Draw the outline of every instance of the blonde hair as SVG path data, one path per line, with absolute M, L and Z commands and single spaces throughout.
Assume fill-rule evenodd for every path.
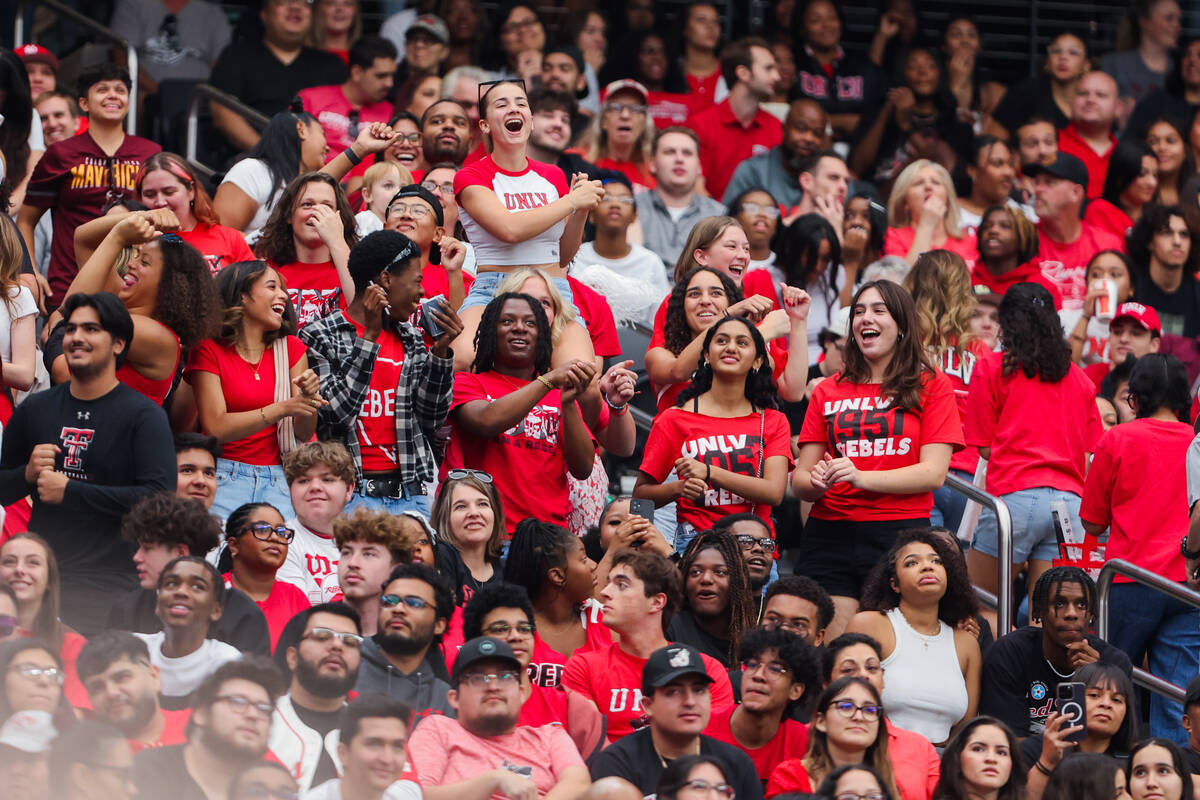
M 451 528 L 450 520 L 453 490 L 461 486 L 474 489 L 488 499 L 492 507 L 494 520 L 486 551 L 488 559 L 499 559 L 502 553 L 502 543 L 506 530 L 506 525 L 500 496 L 494 481 L 487 484 L 471 473 L 459 478 L 447 478 L 441 485 L 431 511 L 430 521 L 439 538 L 460 550 L 462 550 Z
M 414 180 L 410 170 L 397 162 L 385 161 L 380 161 L 369 167 L 363 175 L 362 181 L 361 194 L 364 199 L 364 208 L 369 209 L 369 200 L 367 199 L 375 184 L 383 180 L 389 172 L 394 170 L 397 174 L 400 188 L 413 184 Z
M 918 258 L 903 283 L 914 299 L 922 342 L 933 359 L 939 362 L 945 353 L 953 350 L 960 359 L 967 346 L 975 337 L 971 324 L 976 304 L 968 268 L 961 256 L 943 249 L 925 252 Z
M 964 234 L 959 225 L 959 207 L 951 176 L 945 168 L 935 162 L 925 159 L 918 159 L 904 168 L 894 182 L 888 205 L 888 227 L 903 228 L 913 226 L 915 222 L 907 205 L 907 194 L 912 185 L 916 181 L 921 170 L 931 168 L 946 192 L 946 211 L 943 218 L 943 225 L 947 236 L 957 239 L 962 238 Z
M 631 154 L 631 162 L 644 169 L 648 169 L 648 164 L 653 160 L 654 146 L 657 136 L 656 127 L 648 110 L 646 111 L 644 130 L 634 144 Z M 608 157 L 608 139 L 603 127 L 604 110 L 602 105 L 600 113 L 595 115 L 584 136 L 584 141 L 589 143 L 586 159 L 593 163 Z
M 696 223 L 692 229 L 676 263 L 673 280 L 677 284 L 695 268 L 701 265 L 694 259 L 695 250 L 707 250 L 724 235 L 725 231 L 732 226 L 742 227 L 734 217 L 722 215 L 703 218 Z
M 551 278 L 543 270 L 532 268 L 522 268 L 508 274 L 496 288 L 494 296 L 498 296 L 506 292 L 520 293 L 522 287 L 526 281 L 532 278 L 539 278 L 545 283 L 554 308 L 554 321 L 551 325 L 551 345 L 556 345 L 560 339 L 562 332 L 569 323 L 576 320 L 576 314 L 572 305 L 566 303 L 561 293 Z
M 16 224 L 0 224 L 0 293 L 7 307 L 11 310 L 15 304 L 19 291 L 20 283 L 18 278 L 22 265 L 23 245 L 21 237 Z

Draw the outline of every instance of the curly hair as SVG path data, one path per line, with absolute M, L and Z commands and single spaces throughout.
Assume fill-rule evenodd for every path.
M 847 677 L 838 679 L 829 684 L 818 697 L 814 706 L 813 721 L 810 725 L 808 748 L 802 762 L 811 780 L 815 781 L 823 778 L 835 768 L 827 733 L 817 727 L 817 717 L 825 718 L 834 700 L 850 686 L 857 686 L 866 690 L 880 708 L 876 739 L 865 751 L 862 762 L 872 767 L 882 779 L 881 783 L 896 797 L 900 797 L 888 751 L 888 738 L 886 716 L 879 693 L 871 683 L 860 677 Z
M 765 341 L 756 327 L 745 317 L 731 317 L 727 316 L 709 328 L 704 340 L 699 363 L 688 386 L 680 392 L 676 405 L 681 406 L 686 402 L 711 390 L 714 375 L 712 367 L 706 356 L 715 335 L 720 328 L 730 323 L 740 323 L 748 329 L 755 344 L 757 358 L 762 358 L 762 363 L 756 368 L 752 368 L 745 378 L 744 395 L 754 407 L 761 409 L 778 409 L 781 405 L 767 352 Z
M 537 339 L 535 345 L 533 375 L 537 376 L 549 371 L 551 367 L 552 349 L 552 333 L 545 313 L 540 303 L 530 295 L 514 292 L 505 292 L 494 297 L 484 309 L 474 338 L 475 356 L 471 370 L 474 374 L 493 370 L 498 352 L 498 325 L 503 307 L 508 300 L 521 300 L 527 303 L 531 309 L 535 319 L 537 328 Z
M 1139 269 L 1139 280 L 1149 281 L 1148 273 L 1153 242 L 1156 235 L 1169 230 L 1171 217 L 1179 217 L 1186 223 L 1188 216 L 1179 205 L 1163 206 L 1151 203 L 1144 207 L 1141 216 L 1131 229 L 1127 237 L 1127 251 L 1131 262 Z M 1187 188 L 1179 190 L 1180 197 L 1186 196 Z M 1189 255 L 1193 260 L 1196 256 L 1195 247 Z
M 211 271 L 202 254 L 194 247 L 177 236 L 164 236 L 157 240 L 162 260 L 162 266 L 153 318 L 174 332 L 185 350 L 204 340 L 212 337 L 218 332 L 221 318 L 221 305 Z
M 556 587 L 548 578 L 548 572 L 556 568 L 565 574 L 569 552 L 578 545 L 578 538 L 565 528 L 530 517 L 520 521 L 514 530 L 504 568 L 505 581 L 523 588 L 532 600 L 536 600 L 543 590 L 552 592 Z
M 149 174 L 155 171 L 165 171 L 177 179 L 185 188 L 194 192 L 191 208 L 192 213 L 199 222 L 211 226 L 219 224 L 219 219 L 212 206 L 212 200 L 203 184 L 198 178 L 194 170 L 182 156 L 162 150 L 148 158 L 143 164 L 134 179 L 134 185 L 137 196 L 141 197 L 143 183 Z
M 381 511 L 375 511 L 361 505 L 351 514 L 341 514 L 334 519 L 332 526 L 333 543 L 339 550 L 350 543 L 357 542 L 380 545 L 388 551 L 393 565 L 412 561 L 417 550 L 417 541 L 423 531 L 418 521 L 406 515 L 396 515 Z M 417 526 L 420 532 L 414 532 L 413 526 Z
M 281 286 L 286 289 L 286 279 L 264 260 L 235 262 L 225 267 L 218 273 L 216 283 L 223 310 L 223 315 L 217 337 L 222 344 L 235 345 L 243 336 L 242 318 L 243 314 L 243 298 L 251 292 L 260 279 L 269 274 L 274 274 Z M 282 323 L 278 329 L 263 331 L 263 344 L 269 346 L 277 340 L 296 333 L 297 327 L 295 311 L 292 302 L 285 305 Z
M 890 315 L 897 325 L 898 338 L 882 380 L 879 396 L 892 400 L 899 408 L 917 411 L 921 410 L 921 398 L 926 382 L 935 372 L 919 339 L 920 330 L 915 303 L 911 295 L 900 285 L 888 280 L 865 282 L 856 292 L 851 303 L 852 317 L 864 293 L 874 288 L 881 296 Z M 852 334 L 847 340 L 844 359 L 845 366 L 836 380 L 867 384 L 871 379 L 871 368 L 860 348 L 857 336 Z
M 934 362 L 940 362 L 945 354 L 952 352 L 960 361 L 968 345 L 975 337 L 971 324 L 976 306 L 969 270 L 962 257 L 950 251 L 940 249 L 922 253 L 905 279 L 904 286 L 910 293 L 914 301 L 923 343 Z
M 484 635 L 482 628 L 484 618 L 497 608 L 516 608 L 523 612 L 530 624 L 535 624 L 535 615 L 533 606 L 525 587 L 506 582 L 485 584 L 479 588 L 463 607 L 462 618 L 464 641 L 469 641 Z
M 751 595 L 750 580 L 738 543 L 728 531 L 705 531 L 696 535 L 686 548 L 679 565 L 680 574 L 684 583 L 684 606 L 690 609 L 690 602 L 686 588 L 690 570 L 701 552 L 715 549 L 722 557 L 729 572 L 729 585 L 728 608 L 730 618 L 728 664 L 733 665 L 739 654 L 742 634 L 754 626 L 756 614 L 755 604 Z
M 288 485 L 315 467 L 323 465 L 339 479 L 351 487 L 356 483 L 355 463 L 348 450 L 341 443 L 332 441 L 315 441 L 303 443 L 284 456 L 283 470 Z
M 946 537 L 926 528 L 902 531 L 887 552 L 872 569 L 863 587 L 860 609 L 885 612 L 901 605 L 902 597 L 896 585 L 898 560 L 902 551 L 911 544 L 918 543 L 930 546 L 940 558 L 946 573 L 946 590 L 939 603 L 938 618 L 953 628 L 963 620 L 973 617 L 980 609 L 968 576 L 965 560 L 956 545 Z
M 689 234 L 677 260 L 673 273 L 674 283 L 679 283 L 683 277 L 689 275 L 697 267 L 702 266 L 695 258 L 695 250 L 707 251 L 722 237 L 727 229 L 732 226 L 742 227 L 734 217 L 722 215 L 703 218 L 696 222 Z
M 791 575 L 782 576 L 767 587 L 762 605 L 764 612 L 772 597 L 783 594 L 800 598 L 809 602 L 817 609 L 816 630 L 812 631 L 814 635 L 822 632 L 832 623 L 835 612 L 835 607 L 831 596 L 822 586 L 809 576 Z
M 179 497 L 170 492 L 159 492 L 143 498 L 134 504 L 121 520 L 120 533 L 124 540 L 135 545 L 162 545 L 168 547 L 183 546 L 189 554 L 204 555 L 219 545 L 221 538 L 221 525 L 217 518 L 210 513 L 199 500 Z
M 742 291 L 729 276 L 711 267 L 695 267 L 686 275 L 685 279 L 676 283 L 669 295 L 664 323 L 664 347 L 674 355 L 679 355 L 696 336 L 697 332 L 693 331 L 688 323 L 684 306 L 687 292 L 693 279 L 700 273 L 705 272 L 715 275 L 719 279 L 726 294 L 727 302 L 726 308 L 744 299 Z
M 982 231 L 986 224 L 989 217 L 994 213 L 1004 214 L 1015 233 L 1017 248 L 1016 256 L 1018 265 L 1027 263 L 1037 256 L 1040 246 L 1040 238 L 1036 226 L 1018 209 L 1006 205 L 1004 206 L 991 206 L 984 210 L 978 230 Z M 989 259 L 981 251 L 979 260 L 982 264 L 990 269 Z
M 295 178 L 286 186 L 263 228 L 254 249 L 256 255 L 276 265 L 290 264 L 298 260 L 295 241 L 296 234 L 292 226 L 292 218 L 308 183 L 323 183 L 334 190 L 336 209 L 342 224 L 344 242 L 351 250 L 359 239 L 354 214 L 347 201 L 345 192 L 338 180 L 323 172 L 309 172 Z
M 1071 368 L 1071 354 L 1069 345 L 1062 335 L 1062 326 L 1051 295 L 1045 287 L 1035 283 L 1020 283 L 1013 286 L 1004 294 L 999 307 L 999 322 L 1001 326 L 1002 362 L 1002 374 L 1008 376 L 1019 370 L 1029 379 L 1039 378 L 1043 382 L 1056 383 L 1064 379 Z
M 958 800 L 969 796 L 962 768 L 962 754 L 970 741 L 972 733 L 980 727 L 989 726 L 997 728 L 1005 735 L 1012 764 L 1009 777 L 1004 786 L 1000 788 L 996 800 L 1024 800 L 1026 775 L 1017 737 L 1009 726 L 1002 721 L 989 716 L 978 716 L 966 723 L 953 737 L 947 745 L 942 755 L 940 777 L 933 794 L 933 800 Z
M 814 691 L 822 687 L 822 676 L 817 648 L 807 643 L 797 634 L 780 629 L 768 630 L 761 628 L 751 628 L 745 632 L 741 639 L 737 655 L 739 663 L 752 658 L 758 658 L 768 651 L 775 650 L 779 658 L 791 672 L 791 682 L 804 686 L 804 693 L 796 703 L 803 704 L 815 699 Z

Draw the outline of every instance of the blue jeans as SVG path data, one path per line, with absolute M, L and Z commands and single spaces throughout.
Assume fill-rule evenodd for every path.
M 459 311 L 478 306 L 486 306 L 494 298 L 497 288 L 508 276 L 507 272 L 487 271 L 478 273 Z M 587 326 L 575 303 L 570 285 L 566 279 L 556 277 L 551 279 L 565 301 L 575 312 L 576 321 L 586 329 Z M 518 268 L 514 267 L 513 272 Z
M 345 513 L 349 514 L 359 507 L 363 506 L 373 511 L 382 511 L 395 515 L 405 512 L 416 512 L 420 514 L 428 521 L 431 513 L 431 502 L 428 495 L 414 495 L 408 498 L 378 497 L 364 495 L 356 492 L 345 508 Z
M 946 486 L 933 491 L 933 506 L 931 510 L 931 526 L 938 527 L 944 527 L 956 534 L 961 523 L 967 501 L 966 496 Z M 961 470 L 950 470 L 950 472 L 970 482 L 973 476 Z
M 229 515 L 240 506 L 247 503 L 267 503 L 275 507 L 285 520 L 294 518 L 295 514 L 291 504 L 289 488 L 281 465 L 256 466 L 221 458 L 216 462 L 218 488 L 211 512 L 220 516 L 223 521 L 228 519 Z
M 1081 532 L 1083 528 L 1079 516 L 1081 498 L 1077 495 L 1048 487 L 1036 487 L 1006 494 L 1001 497 L 1008 507 L 1012 521 L 1013 563 L 1020 564 L 1030 560 L 1052 561 L 1060 556 L 1050 504 L 1058 499 L 1064 501 L 1071 516 L 1074 529 Z M 998 529 L 995 514 L 988 508 L 981 511 L 971 548 L 993 557 L 998 556 Z
M 1167 596 L 1153 588 L 1133 583 L 1117 583 L 1112 586 L 1110 598 L 1110 642 L 1128 655 L 1134 665 L 1139 665 L 1148 654 L 1149 672 L 1183 688 L 1200 672 L 1200 610 Z M 1167 737 L 1186 749 L 1188 734 L 1181 726 L 1182 704 L 1151 693 L 1149 721 L 1151 737 Z

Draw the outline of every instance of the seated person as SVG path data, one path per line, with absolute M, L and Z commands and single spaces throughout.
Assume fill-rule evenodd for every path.
M 217 487 L 216 468 L 217 459 L 221 458 L 222 448 L 216 437 L 193 432 L 177 433 L 174 440 L 177 465 L 177 479 L 176 496 L 182 499 L 195 499 L 202 503 L 206 510 L 210 510 L 215 500 Z M 218 526 L 223 522 L 217 519 Z
M 422 781 L 425 800 L 485 800 L 494 796 L 517 797 L 576 798 L 584 795 L 591 783 L 586 767 L 570 737 L 560 726 L 525 727 L 518 724 L 522 705 L 530 692 L 520 679 L 523 668 L 507 643 L 488 637 L 469 640 L 459 652 L 455 662 L 449 700 L 459 716 L 457 720 L 442 716 L 429 717 L 408 741 L 413 762 Z
M 23 711 L 13 715 L 0 726 L 0 786 L 4 785 L 7 800 L 43 800 L 51 796 L 49 786 L 48 752 L 57 734 L 50 713 L 42 711 Z
M 159 669 L 152 664 L 146 643 L 133 634 L 122 631 L 104 631 L 90 639 L 81 651 L 76 663 L 80 679 L 87 690 L 94 718 L 113 725 L 123 733 L 135 753 L 145 749 L 183 744 L 186 740 L 186 727 L 191 712 L 180 710 L 162 710 L 158 697 L 161 687 Z
M 160 574 L 156 612 L 162 624 L 162 631 L 155 633 L 136 633 L 148 646 L 152 663 L 160 671 L 162 686 L 160 694 L 163 707 L 174 710 L 189 706 L 192 694 L 205 678 L 224 663 L 239 659 L 242 654 L 231 645 L 208 637 L 211 624 L 220 618 L 226 591 L 224 581 L 216 568 L 200 557 L 188 555 L 176 558 L 166 564 Z
M 593 779 L 620 777 L 633 783 L 647 795 L 653 794 L 667 762 L 683 756 L 697 753 L 719 757 L 730 766 L 726 778 L 740 800 L 758 800 L 762 798 L 762 784 L 751 758 L 734 746 L 702 734 L 709 722 L 712 698 L 709 691 L 713 680 L 706 670 L 706 660 L 695 647 L 684 644 L 669 644 L 654 651 L 646 661 L 641 682 L 641 701 L 648 723 L 646 727 L 616 741 L 591 760 L 589 767 Z
M 1081 666 L 1098 661 L 1118 665 L 1127 675 L 1132 673 L 1129 658 L 1119 649 L 1088 633 L 1095 621 L 1096 586 L 1086 572 L 1076 567 L 1051 567 L 1038 579 L 1033 592 L 1030 613 L 1031 621 L 1041 625 L 1020 628 L 996 640 L 983 660 L 979 713 L 997 718 L 1007 723 L 1021 739 L 1042 732 L 1047 718 L 1053 708 L 1059 683 L 1074 680 L 1074 674 Z
M 1161 342 L 1162 328 L 1156 309 L 1135 302 L 1126 302 L 1119 306 L 1109 325 L 1108 361 L 1090 364 L 1083 369 L 1098 387 L 1114 367 L 1124 362 L 1128 356 L 1140 357 L 1158 351 Z
M 343 446 L 334 442 L 315 441 L 302 444 L 284 457 L 284 473 L 287 480 L 292 507 L 297 516 L 284 524 L 295 532 L 284 563 L 277 573 L 277 579 L 298 585 L 306 594 L 311 605 L 338 599 L 342 589 L 337 585 L 338 551 L 333 539 L 333 522 L 343 511 L 353 495 L 355 484 L 355 470 L 352 458 Z
M 342 773 L 340 778 L 332 778 L 304 794 L 306 800 L 421 800 L 422 792 L 407 762 L 407 742 L 412 712 L 406 705 L 392 698 L 376 695 L 357 698 L 343 709 L 339 716 L 339 731 L 337 735 L 337 751 Z M 396 776 L 409 773 L 398 781 Z
M 682 608 L 671 620 L 666 633 L 668 640 L 693 645 L 728 669 L 736 662 L 740 635 L 754 624 L 754 610 L 746 569 L 741 559 L 740 547 L 729 533 L 712 531 L 698 534 L 683 556 L 679 566 L 684 582 L 684 600 Z
M 775 541 L 771 530 L 762 518 L 751 512 L 726 515 L 713 526 L 713 530 L 728 532 L 738 544 L 746 567 L 749 579 L 749 586 L 754 603 L 754 615 L 756 619 L 762 608 L 762 592 L 770 581 L 774 570 Z
M 384 583 L 394 567 L 417 560 L 422 540 L 430 547 L 430 535 L 420 520 L 409 514 L 395 514 L 360 507 L 352 514 L 341 515 L 333 521 L 334 543 L 338 550 L 338 582 L 343 593 L 342 602 L 354 609 L 360 617 L 362 636 L 373 636 L 377 631 L 380 603 Z
M 225 530 L 226 540 L 232 560 L 232 569 L 223 576 L 227 584 L 244 592 L 258 605 L 267 619 L 273 650 L 285 626 L 294 615 L 310 607 L 309 601 L 303 590 L 291 583 L 277 579 L 277 573 L 287 557 L 295 531 L 285 526 L 278 510 L 266 503 L 247 503 L 236 509 L 229 517 Z
M 807 643 L 814 646 L 823 644 L 826 630 L 833 618 L 835 611 L 832 598 L 816 581 L 806 576 L 785 576 L 770 585 L 766 592 L 764 609 L 760 624 L 765 630 L 782 629 L 796 634 Z
M 50 792 L 48 796 L 65 800 L 89 800 L 94 797 L 118 800 L 129 797 L 128 791 L 133 782 L 127 776 L 123 782 L 124 792 L 111 785 L 119 775 L 131 776 L 134 754 L 119 730 L 103 722 L 85 720 L 64 730 L 52 744 L 48 759 L 48 769 L 50 776 Z

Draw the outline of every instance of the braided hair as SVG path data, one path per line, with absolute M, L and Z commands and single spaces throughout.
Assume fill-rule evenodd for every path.
M 516 292 L 504 292 L 493 298 L 484 309 L 474 338 L 475 356 L 471 371 L 479 374 L 493 369 L 498 351 L 498 339 L 497 330 L 501 312 L 506 302 L 515 299 L 525 301 L 532 310 L 537 326 L 537 340 L 535 345 L 534 376 L 550 371 L 551 366 L 552 344 L 550 327 L 542 305 L 530 295 Z
M 687 596 L 686 587 L 689 572 L 701 552 L 712 549 L 721 554 L 729 571 L 729 595 L 728 599 L 730 619 L 728 663 L 733 665 L 739 656 L 742 634 L 753 628 L 756 616 L 748 572 L 743 559 L 741 549 L 734 537 L 727 531 L 706 531 L 700 533 L 690 542 L 683 555 L 679 567 L 685 583 L 685 606 L 690 606 Z
M 1065 566 L 1053 566 L 1040 576 L 1035 585 L 1030 604 L 1030 621 L 1039 622 L 1044 619 L 1050 608 L 1051 599 L 1058 588 L 1065 584 L 1075 584 L 1081 587 L 1087 604 L 1089 626 L 1094 621 L 1096 609 L 1096 585 L 1088 573 L 1079 567 Z
M 710 327 L 705 337 L 699 363 L 688 386 L 683 389 L 678 398 L 677 405 L 682 406 L 685 402 L 703 394 L 711 389 L 713 378 L 712 366 L 708 361 L 707 356 L 711 343 L 717 331 L 726 324 L 741 323 L 748 329 L 755 344 L 756 356 L 762 359 L 760 366 L 751 370 L 746 376 L 744 394 L 754 407 L 761 409 L 779 409 L 780 401 L 767 352 L 766 343 L 758 329 L 745 317 L 731 317 L 727 316 Z
M 727 308 L 744 299 L 743 291 L 725 274 L 711 267 L 696 267 L 687 273 L 684 280 L 677 282 L 669 297 L 664 324 L 664 347 L 674 355 L 679 355 L 695 337 L 687 321 L 684 305 L 686 294 L 693 278 L 700 272 L 707 272 L 717 276 L 721 282 L 728 299 Z
M 565 572 L 569 553 L 578 539 L 566 529 L 560 526 L 530 517 L 518 523 L 513 534 L 504 569 L 505 582 L 521 587 L 535 603 L 542 588 L 553 588 L 546 578 L 549 569 L 560 568 Z

